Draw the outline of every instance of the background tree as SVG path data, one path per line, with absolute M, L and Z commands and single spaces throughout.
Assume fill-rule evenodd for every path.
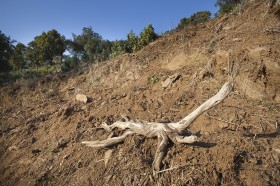
M 81 35 L 77 35 L 73 34 L 73 39 L 70 43 L 70 52 L 74 55 L 83 60 L 89 60 L 93 62 L 105 60 L 109 58 L 111 50 L 111 44 L 112 43 L 107 40 L 103 40 L 101 35 L 93 31 L 91 27 L 84 27 Z
M 181 19 L 179 25 L 178 23 L 178 28 L 182 28 L 186 27 L 190 25 L 194 25 L 205 22 L 209 21 L 211 18 L 211 13 L 208 11 L 202 11 L 200 12 L 194 13 L 194 14 L 190 16 L 192 17 L 186 18 Z
M 39 55 L 40 57 L 41 50 L 40 52 L 39 48 L 34 40 L 29 43 L 28 44 L 25 55 L 25 58 L 27 62 L 27 64 L 30 68 L 30 66 L 34 66 L 38 67 L 39 66 L 43 64 L 41 64 L 42 60 L 41 62 Z
M 245 0 L 217 0 L 216 5 L 217 6 L 219 6 L 220 7 L 219 12 L 220 15 L 227 13 L 229 13 L 239 4 L 243 1 Z
M 11 38 L 7 36 L 1 31 L 0 32 L 0 72 L 4 72 L 9 71 L 11 70 L 11 66 L 9 64 L 9 60 L 13 51 L 14 45 L 13 47 L 13 43 L 16 41 L 11 40 Z
M 56 30 L 51 30 L 46 33 L 44 31 L 40 36 L 36 36 L 33 41 L 28 44 L 28 47 L 26 53 L 26 57 L 32 65 L 38 66 L 46 64 L 52 64 L 53 58 L 56 57 L 60 57 L 62 60 L 63 53 L 65 52 L 66 48 L 65 37 L 60 35 Z
M 148 26 L 144 28 L 142 32 L 140 34 L 140 45 L 143 46 L 144 46 L 155 40 L 158 36 L 155 32 L 153 27 L 150 23 Z
M 121 55 L 127 52 L 128 44 L 127 40 L 115 40 L 117 41 L 113 41 L 111 44 L 111 51 L 110 56 L 111 58 L 115 57 L 119 55 Z
M 25 60 L 24 58 L 26 51 L 26 46 L 24 44 L 20 43 L 18 43 L 15 47 L 13 52 L 11 56 L 9 61 L 11 65 L 13 68 L 13 70 L 18 70 L 24 68 L 25 64 Z
M 139 37 L 131 30 L 127 36 L 127 52 L 134 52 L 140 49 Z

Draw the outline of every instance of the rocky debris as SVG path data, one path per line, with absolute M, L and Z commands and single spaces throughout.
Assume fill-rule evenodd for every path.
M 170 76 L 164 81 L 160 84 L 162 84 L 162 88 L 168 88 L 169 87 L 178 80 L 181 76 L 177 73 L 174 74 Z
M 82 94 L 77 94 L 76 96 L 76 100 L 80 102 L 86 103 L 90 100 L 89 99 L 86 95 Z

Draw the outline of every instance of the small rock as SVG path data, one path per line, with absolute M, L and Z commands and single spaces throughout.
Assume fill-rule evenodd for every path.
M 235 38 L 234 37 L 233 42 L 241 42 L 243 40 L 240 38 Z
M 88 97 L 86 95 L 82 94 L 77 94 L 76 96 L 76 100 L 80 102 L 87 103 L 88 101 Z
M 174 83 L 176 83 L 174 82 L 180 78 L 180 75 L 177 73 L 173 74 L 175 75 L 170 76 L 164 81 L 161 83 L 163 88 L 165 88 L 169 87 Z
M 219 128 L 224 129 L 229 127 L 229 124 L 221 121 L 219 122 L 218 123 Z
M 105 166 L 106 166 L 112 154 L 113 150 L 109 149 L 111 150 L 107 150 L 104 155 L 104 162 Z
M 19 149 L 15 146 L 12 146 L 7 149 L 10 151 L 18 150 Z

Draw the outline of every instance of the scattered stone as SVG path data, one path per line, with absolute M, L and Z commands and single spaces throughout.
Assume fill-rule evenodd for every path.
M 89 101 L 87 96 L 83 94 L 77 94 L 76 96 L 76 100 L 80 102 L 87 103 Z
M 219 121 L 217 123 L 219 127 L 219 128 L 224 129 L 229 127 L 229 124 L 225 122 Z
M 105 166 L 106 166 L 112 154 L 113 150 L 109 149 L 111 150 L 107 150 L 104 155 L 104 162 Z
M 233 42 L 239 42 L 244 41 L 240 38 L 235 38 L 234 37 Z
M 177 73 L 174 74 L 170 76 L 164 81 L 161 83 L 163 88 L 165 88 L 169 87 L 174 83 L 180 78 L 180 75 Z
M 15 146 L 12 146 L 7 149 L 10 151 L 18 150 L 19 149 Z

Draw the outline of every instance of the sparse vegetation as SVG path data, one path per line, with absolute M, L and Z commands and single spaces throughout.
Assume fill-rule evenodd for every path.
M 149 77 L 148 80 L 149 84 L 154 84 L 159 81 L 159 78 L 158 77 L 154 75 L 154 76 Z

